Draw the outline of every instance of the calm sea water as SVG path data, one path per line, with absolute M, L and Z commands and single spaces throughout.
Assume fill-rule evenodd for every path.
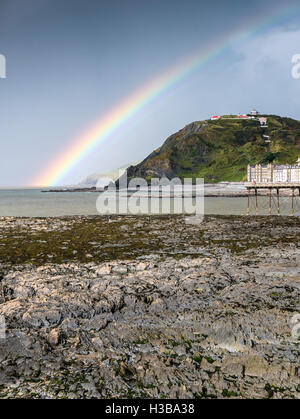
M 72 193 L 68 192 L 50 193 L 42 193 L 40 189 L 12 189 L 10 190 L 0 190 L 0 216 L 35 217 L 39 217 L 81 215 L 97 215 L 96 203 L 99 193 L 81 192 Z M 247 210 L 247 198 L 243 197 L 235 197 L 231 198 L 225 197 L 206 197 L 204 201 L 205 214 L 236 215 L 245 215 Z M 288 209 L 283 209 L 282 214 L 289 214 Z M 260 215 L 267 214 L 267 210 L 261 210 Z

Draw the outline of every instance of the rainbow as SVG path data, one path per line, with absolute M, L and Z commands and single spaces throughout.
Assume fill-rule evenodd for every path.
M 238 46 L 248 40 L 255 35 L 266 32 L 277 24 L 294 17 L 297 12 L 300 12 L 300 6 L 295 6 L 277 10 L 266 19 L 261 19 L 248 23 L 248 30 L 243 29 L 236 31 L 225 39 L 218 40 L 211 44 L 203 51 L 196 53 L 153 79 L 135 91 L 116 106 L 104 115 L 92 126 L 85 132 L 76 139 L 62 152 L 40 173 L 30 183 L 31 186 L 53 186 L 59 184 L 68 173 L 88 154 L 107 139 L 118 129 L 158 97 L 196 70 L 200 69 L 213 60 L 217 59 L 234 46 Z

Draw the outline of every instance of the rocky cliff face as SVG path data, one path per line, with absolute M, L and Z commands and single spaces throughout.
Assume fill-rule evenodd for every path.
M 215 121 L 210 120 L 194 122 L 169 137 L 160 148 L 154 151 L 143 161 L 139 165 L 128 167 L 128 177 L 142 177 L 149 181 L 153 177 L 204 177 L 206 182 L 230 181 L 238 181 L 245 180 L 247 165 L 273 161 L 277 164 L 290 163 L 295 163 L 300 154 L 300 122 L 292 119 L 273 115 L 267 115 L 268 123 L 268 128 L 263 130 L 257 120 L 241 120 L 225 118 Z M 271 141 L 269 150 L 262 135 L 268 135 Z

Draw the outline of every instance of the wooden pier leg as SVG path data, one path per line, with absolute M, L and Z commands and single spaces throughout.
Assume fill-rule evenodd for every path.
M 271 209 L 272 201 L 271 203 L 272 195 L 272 188 L 269 188 L 269 207 L 268 214 L 271 215 Z
M 248 202 L 247 215 L 250 215 L 250 190 L 248 187 Z
M 278 215 L 280 215 L 280 199 L 279 188 L 277 188 L 277 203 Z
M 295 191 L 293 187 L 292 189 L 292 201 L 291 214 L 293 217 L 294 213 L 294 201 Z
M 258 215 L 258 199 L 257 192 L 257 188 L 255 188 L 255 197 L 256 205 L 255 203 L 256 207 L 256 215 Z

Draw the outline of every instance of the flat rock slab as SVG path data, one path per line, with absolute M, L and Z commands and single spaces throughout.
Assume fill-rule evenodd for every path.
M 104 398 L 117 397 L 216 398 L 300 398 L 299 355 L 300 309 L 300 277 L 299 244 L 300 220 L 293 218 L 206 217 L 200 225 L 187 225 L 182 216 L 148 217 L 127 217 L 115 217 L 113 224 L 105 217 L 73 217 L 46 219 L 0 218 L 0 315 L 4 316 L 6 327 L 5 339 L 0 339 L 0 398 Z

